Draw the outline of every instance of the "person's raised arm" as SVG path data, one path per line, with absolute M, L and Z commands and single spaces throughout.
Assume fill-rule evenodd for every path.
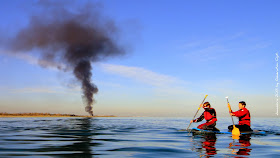
M 199 122 L 203 120 L 204 118 L 204 112 L 203 112 L 199 118 L 198 116 L 198 118 L 191 121 L 195 122 Z

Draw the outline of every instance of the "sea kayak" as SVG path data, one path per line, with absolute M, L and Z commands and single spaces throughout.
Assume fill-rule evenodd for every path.
M 191 128 L 193 129 L 189 129 L 188 132 L 190 132 L 194 134 L 232 134 L 232 132 L 224 131 L 220 131 L 204 130 L 196 128 Z M 254 131 L 242 132 L 240 133 L 243 134 L 250 134 L 259 135 L 263 135 L 267 133 L 265 131 L 253 130 Z

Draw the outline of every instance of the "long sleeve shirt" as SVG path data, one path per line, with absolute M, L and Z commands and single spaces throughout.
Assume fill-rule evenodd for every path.
M 217 121 L 216 114 L 216 112 L 214 108 L 205 108 L 205 110 L 202 114 L 201 116 L 194 120 L 192 121 L 195 122 L 199 122 L 203 120 L 205 117 L 206 122 L 208 122 L 212 120 L 213 121 Z
M 251 125 L 250 122 L 251 124 L 250 117 L 250 113 L 248 109 L 244 108 L 241 109 L 235 112 L 232 112 L 234 115 L 235 116 L 239 118 L 239 125 L 246 125 L 250 126 Z

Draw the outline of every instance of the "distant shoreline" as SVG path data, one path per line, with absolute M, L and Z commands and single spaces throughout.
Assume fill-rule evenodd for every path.
M 0 118 L 3 117 L 117 117 L 113 115 L 106 115 L 102 116 L 94 115 L 96 116 L 83 115 L 67 114 L 58 114 L 42 113 L 0 113 Z

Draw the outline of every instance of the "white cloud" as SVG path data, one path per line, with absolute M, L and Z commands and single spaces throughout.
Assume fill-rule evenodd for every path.
M 250 38 L 243 33 L 245 32 L 240 32 L 229 36 L 221 37 L 214 37 L 206 39 L 201 39 L 197 41 L 190 41 L 181 45 L 180 45 L 179 49 L 183 49 L 185 52 L 184 56 L 193 61 L 210 61 L 222 59 L 229 58 L 233 55 L 237 55 L 238 53 L 242 53 L 244 56 L 244 53 L 250 53 L 256 50 L 263 49 L 268 47 L 272 44 L 266 41 L 262 41 L 255 39 Z
M 185 54 L 185 56 L 191 59 L 202 61 L 216 60 L 217 59 L 221 57 L 226 55 L 226 53 L 230 51 L 230 50 L 221 45 L 213 45 L 204 48 L 198 49 L 195 50 Z
M 11 93 L 43 93 L 56 94 L 61 93 L 59 94 L 65 93 L 69 94 L 71 93 L 75 94 L 79 92 L 81 90 L 78 88 L 66 89 L 62 87 L 25 87 L 21 88 L 1 88 L 2 91 L 5 91 Z
M 154 86 L 158 87 L 169 86 L 176 83 L 181 83 L 184 82 L 180 80 L 175 77 L 170 76 L 162 74 L 157 73 L 140 67 L 135 67 L 119 65 L 107 64 L 102 63 L 104 64 L 100 64 L 101 67 L 104 71 L 115 74 L 135 80 Z
M 15 52 L 7 51 L 0 50 L 0 54 L 2 54 L 13 57 L 23 60 L 29 63 L 29 64 L 43 66 L 41 67 L 49 68 L 55 70 L 57 70 L 59 68 L 65 70 L 66 70 L 66 66 L 62 64 L 53 62 L 51 61 L 43 60 L 29 54 L 19 52 Z
M 231 36 L 221 37 L 217 37 L 209 39 L 201 39 L 193 41 L 185 42 L 176 48 L 182 49 L 189 50 L 187 49 L 197 48 L 206 49 L 208 47 L 212 47 L 225 42 L 231 42 L 231 41 L 242 37 L 245 34 L 242 32 L 238 32 L 238 33 L 230 35 Z M 201 48 L 202 47 L 204 48 Z
M 56 93 L 58 92 L 53 89 L 47 88 L 41 88 L 27 87 L 29 88 L 14 89 L 10 89 L 10 92 L 13 93 Z

